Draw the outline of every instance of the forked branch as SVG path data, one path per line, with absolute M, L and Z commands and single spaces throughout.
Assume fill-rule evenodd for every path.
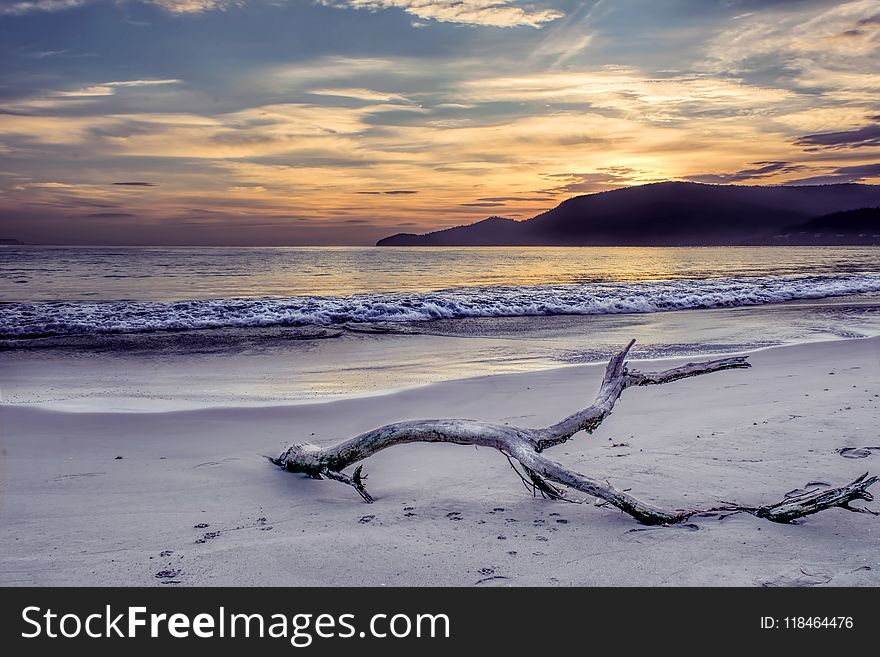
M 564 498 L 564 487 L 601 499 L 646 524 L 674 524 L 698 514 L 729 512 L 744 512 L 776 522 L 786 522 L 833 507 L 860 512 L 875 513 L 865 508 L 849 506 L 851 502 L 874 500 L 867 489 L 879 479 L 866 473 L 846 486 L 819 488 L 764 506 L 725 505 L 713 508 L 667 511 L 641 501 L 605 482 L 592 479 L 547 458 L 542 451 L 565 442 L 580 431 L 593 432 L 612 411 L 622 392 L 629 387 L 662 384 L 717 371 L 751 367 L 744 356 L 692 363 L 658 372 L 642 372 L 626 369 L 626 358 L 635 341 L 634 339 L 608 363 L 599 391 L 592 404 L 552 425 L 541 428 L 522 428 L 463 419 L 421 420 L 395 423 L 374 429 L 332 446 L 320 447 L 307 443 L 293 444 L 272 462 L 288 471 L 302 473 L 317 479 L 329 478 L 352 486 L 368 504 L 373 501 L 365 486 L 361 465 L 349 476 L 341 471 L 388 447 L 415 442 L 441 442 L 489 447 L 502 451 L 526 485 L 552 499 Z M 513 461 L 518 461 L 525 474 L 519 472 Z

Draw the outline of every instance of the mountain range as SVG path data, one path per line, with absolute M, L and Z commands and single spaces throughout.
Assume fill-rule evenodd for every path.
M 524 245 L 562 246 L 656 246 L 794 244 L 880 244 L 880 185 L 850 183 L 825 185 L 776 186 L 715 185 L 687 182 L 662 182 L 629 187 L 574 197 L 543 213 L 523 221 L 500 217 L 491 217 L 475 223 L 423 234 L 400 233 L 380 240 L 377 246 L 501 246 Z

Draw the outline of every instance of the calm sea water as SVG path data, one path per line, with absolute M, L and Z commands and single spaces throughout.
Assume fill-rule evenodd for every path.
M 291 247 L 264 248 L 0 247 L 0 300 L 8 302 L 66 301 L 172 301 L 265 297 L 338 296 L 384 292 L 424 292 L 467 287 L 527 287 L 690 279 L 821 275 L 880 274 L 880 248 L 869 247 L 699 247 L 459 248 Z

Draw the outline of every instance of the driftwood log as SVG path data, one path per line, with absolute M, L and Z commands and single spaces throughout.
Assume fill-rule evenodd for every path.
M 419 420 L 389 424 L 328 447 L 320 447 L 306 443 L 294 444 L 271 462 L 290 472 L 302 473 L 316 479 L 328 478 L 352 486 L 367 503 L 374 501 L 364 485 L 365 477 L 359 464 L 350 476 L 342 471 L 387 447 L 416 442 L 439 442 L 489 447 L 499 450 L 532 491 L 553 499 L 567 499 L 565 488 L 573 489 L 613 505 L 642 523 L 652 525 L 679 523 L 695 515 L 743 512 L 772 521 L 786 523 L 823 510 L 837 507 L 856 512 L 878 514 L 864 507 L 849 506 L 852 501 L 873 501 L 868 488 L 878 481 L 878 477 L 865 474 L 845 486 L 813 488 L 763 506 L 748 506 L 731 503 L 705 509 L 664 510 L 641 501 L 605 481 L 600 481 L 570 469 L 544 456 L 545 450 L 564 443 L 581 431 L 592 433 L 611 412 L 622 392 L 628 387 L 663 384 L 686 378 L 724 370 L 751 367 L 744 356 L 692 363 L 660 372 L 640 372 L 626 368 L 626 358 L 634 340 L 608 362 L 598 394 L 592 404 L 552 425 L 541 428 L 524 428 L 463 419 Z

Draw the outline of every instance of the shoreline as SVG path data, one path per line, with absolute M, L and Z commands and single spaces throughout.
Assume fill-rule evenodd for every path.
M 154 335 L 130 334 L 72 342 L 66 347 L 0 350 L 3 403 L 82 411 L 106 410 L 140 412 L 238 406 L 269 407 L 385 395 L 443 381 L 517 372 L 539 372 L 572 365 L 603 362 L 635 336 L 638 340 L 632 358 L 638 360 L 735 354 L 781 345 L 880 335 L 880 297 L 861 297 L 747 307 L 594 316 L 568 315 L 437 321 L 414 327 L 360 326 L 334 331 L 323 329 L 210 330 Z
M 880 585 L 880 525 L 875 517 L 832 509 L 796 525 L 779 525 L 741 514 L 724 519 L 700 518 L 682 527 L 643 528 L 617 510 L 532 498 L 498 453 L 449 445 L 407 445 L 385 450 L 364 462 L 376 503 L 365 506 L 349 487 L 282 472 L 265 461 L 292 442 L 329 443 L 393 421 L 426 417 L 470 417 L 499 423 L 544 426 L 583 406 L 594 395 L 604 365 L 582 365 L 548 370 L 447 381 L 376 397 L 277 407 L 218 408 L 156 413 L 73 413 L 4 405 L 1 409 L 3 462 L 0 512 L 6 530 L 0 537 L 0 578 L 3 584 L 87 585 L 477 585 L 488 568 L 496 579 L 478 585 L 745 585 Z M 553 457 L 591 476 L 607 478 L 645 500 L 675 508 L 733 499 L 745 503 L 767 502 L 817 479 L 837 486 L 878 465 L 876 426 L 880 423 L 880 337 L 785 346 L 751 352 L 752 367 L 625 392 L 613 415 L 592 435 L 581 434 L 554 451 Z M 847 447 L 868 449 L 863 458 L 844 457 L 837 450 Z M 162 571 L 175 572 L 174 578 L 156 577 Z
M 281 410 L 294 407 L 298 408 L 342 403 L 352 401 L 380 398 L 427 389 L 436 386 L 486 382 L 507 377 L 522 378 L 542 374 L 551 376 L 573 368 L 604 368 L 608 359 L 597 358 L 596 360 L 574 363 L 557 364 L 546 368 L 513 372 L 466 375 L 455 378 L 429 382 L 403 387 L 393 387 L 371 392 L 351 393 L 334 397 L 325 397 L 310 399 L 294 399 L 282 403 L 273 401 L 240 404 L 181 407 L 172 407 L 161 409 L 149 409 L 101 410 L 95 409 L 57 408 L 39 403 L 14 403 L 0 400 L 0 412 L 4 408 L 34 409 L 44 412 L 63 414 L 69 413 L 103 415 L 138 413 L 151 414 L 190 413 L 209 411 Z M 651 365 L 650 369 L 665 369 L 668 363 L 683 364 L 689 361 L 752 355 L 767 351 L 839 342 L 880 341 L 880 336 L 844 337 L 829 336 L 798 342 L 751 347 L 739 350 L 698 352 L 685 355 L 670 355 L 654 357 L 631 357 L 626 361 L 634 366 Z

